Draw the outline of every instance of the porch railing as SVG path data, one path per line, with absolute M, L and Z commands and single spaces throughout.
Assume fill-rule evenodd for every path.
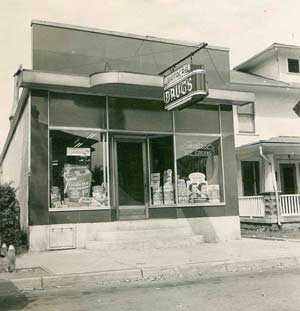
M 284 216 L 300 216 L 300 194 L 291 194 L 289 195 L 280 195 L 280 207 L 281 215 Z
M 241 217 L 251 217 L 249 218 L 256 217 L 263 217 L 265 216 L 265 212 L 264 197 L 262 196 L 242 196 L 244 197 L 239 197 L 239 213 Z

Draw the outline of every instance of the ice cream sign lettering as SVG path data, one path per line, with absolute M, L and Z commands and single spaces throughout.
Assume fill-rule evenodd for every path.
M 205 144 L 197 143 L 198 144 L 186 142 L 184 145 L 184 149 L 185 155 L 187 155 L 195 157 L 208 157 L 212 155 L 214 153 L 214 149 L 213 145 L 209 144 L 203 145 Z
M 205 69 L 194 69 L 190 64 L 186 64 L 181 67 L 169 75 L 164 78 L 164 97 L 165 109 L 168 110 L 182 109 L 186 106 L 202 99 L 208 95 L 205 78 Z

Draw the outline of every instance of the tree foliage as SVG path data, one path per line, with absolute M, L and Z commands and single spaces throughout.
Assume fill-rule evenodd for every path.
M 10 185 L 12 184 L 0 184 L 0 235 L 1 241 L 8 245 L 12 244 L 15 246 L 19 246 L 25 243 L 24 238 L 26 240 L 20 228 L 20 208 L 19 203 L 16 197 L 16 190 Z

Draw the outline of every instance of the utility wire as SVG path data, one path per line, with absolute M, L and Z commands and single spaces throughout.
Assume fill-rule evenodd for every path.
M 207 48 L 206 50 L 207 52 L 211 62 L 215 70 L 219 77 L 223 82 L 225 85 L 228 90 L 229 88 L 228 83 L 225 81 L 218 69 L 211 55 L 209 50 Z

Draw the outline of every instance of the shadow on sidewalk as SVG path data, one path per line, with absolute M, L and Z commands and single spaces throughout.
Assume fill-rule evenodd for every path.
M 20 310 L 24 309 L 27 305 L 33 301 L 35 300 L 31 299 L 28 299 L 10 280 L 4 279 L 0 279 L 0 310 L 3 311 Z

